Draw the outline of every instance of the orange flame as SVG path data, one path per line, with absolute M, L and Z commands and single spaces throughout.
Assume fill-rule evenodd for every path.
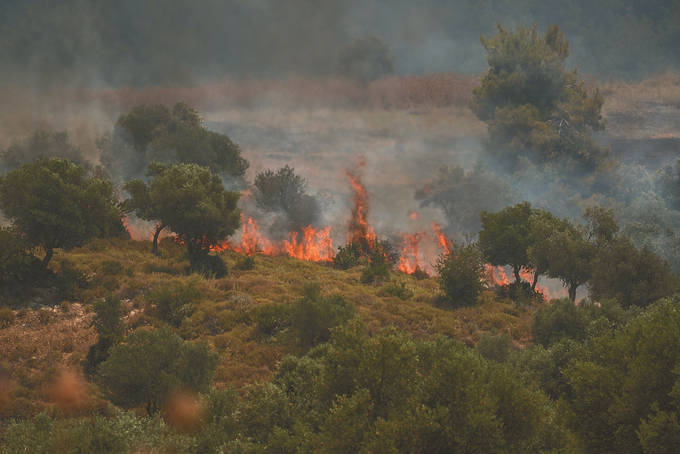
M 505 271 L 503 267 L 499 266 L 494 266 L 489 264 L 485 264 L 486 270 L 489 280 L 493 285 L 498 286 L 508 285 L 510 282 Z
M 410 274 L 414 273 L 418 268 L 422 269 L 425 268 L 423 259 L 419 254 L 419 243 L 425 234 L 422 231 L 414 234 L 403 234 L 402 249 L 398 265 L 398 269 L 403 272 Z
M 368 208 L 368 195 L 365 187 L 357 177 L 346 171 L 346 174 L 354 191 L 352 212 L 348 230 L 348 243 L 353 243 L 358 244 L 367 249 L 375 242 L 376 236 L 372 226 L 368 224 L 367 218 Z
M 298 232 L 290 232 L 291 237 L 290 241 L 284 240 L 283 245 L 285 251 L 287 255 L 301 259 L 318 262 L 323 261 L 331 261 L 334 256 L 334 251 L 330 235 L 331 231 L 331 227 L 327 227 L 318 231 L 310 225 L 303 229 L 303 234 L 300 242 L 297 242 Z
M 444 234 L 440 225 L 434 222 L 432 224 L 432 229 L 438 242 L 440 246 L 443 250 L 445 254 L 449 254 L 451 250 L 451 245 L 449 241 Z

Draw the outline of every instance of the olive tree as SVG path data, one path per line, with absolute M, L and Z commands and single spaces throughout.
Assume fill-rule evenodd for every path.
M 93 238 L 125 235 L 125 230 L 121 220 L 121 213 L 114 196 L 113 186 L 108 180 L 88 176 L 83 168 L 65 159 L 59 158 L 37 160 L 12 171 L 0 180 L 0 208 L 29 246 L 44 248 L 45 254 L 42 263 L 46 268 L 56 248 L 66 249 L 82 245 Z
M 224 240 L 240 226 L 240 212 L 237 206 L 239 193 L 226 190 L 220 177 L 207 168 L 192 164 L 167 164 L 153 163 L 149 165 L 147 174 L 151 180 L 148 184 L 140 180 L 134 180 L 127 183 L 124 188 L 132 195 L 123 204 L 126 210 L 134 212 L 143 219 L 157 221 L 157 227 L 154 236 L 153 251 L 157 253 L 157 240 L 161 231 L 166 228 L 174 232 L 187 247 L 189 258 L 193 266 L 199 266 L 208 254 L 210 247 Z

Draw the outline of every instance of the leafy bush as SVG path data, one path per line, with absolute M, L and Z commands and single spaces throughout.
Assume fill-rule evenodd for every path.
M 118 261 L 112 260 L 108 260 L 101 263 L 101 272 L 105 275 L 117 275 L 122 273 L 124 269 L 123 265 Z
M 406 283 L 402 281 L 403 282 L 397 282 L 385 285 L 381 290 L 380 295 L 392 296 L 397 297 L 403 300 L 409 299 L 413 296 L 413 292 L 406 287 Z
M 226 265 L 221 257 L 210 254 L 206 254 L 195 258 L 191 262 L 190 271 L 197 273 L 210 278 L 222 278 L 226 276 L 228 272 Z
M 497 291 L 499 296 L 503 298 L 507 298 L 519 304 L 541 303 L 544 302 L 544 296 L 540 291 L 531 289 L 531 284 L 525 281 L 521 281 L 519 282 L 513 282 L 500 286 Z
M 540 308 L 535 314 L 532 329 L 532 333 L 534 342 L 545 346 L 548 346 L 564 338 L 568 338 L 576 340 L 583 340 L 586 335 L 586 329 L 588 321 L 583 310 L 567 299 L 560 299 L 552 302 L 548 305 Z
M 83 369 L 85 374 L 91 377 L 95 375 L 98 366 L 108 358 L 109 351 L 111 347 L 117 344 L 122 340 L 124 333 L 124 327 L 121 317 L 121 300 L 112 296 L 108 296 L 107 298 L 94 304 L 95 315 L 92 323 L 98 335 L 98 341 L 90 347 L 83 365 Z
M 111 348 L 108 359 L 99 366 L 97 380 L 106 396 L 115 404 L 125 407 L 136 407 L 144 404 L 148 414 L 154 413 L 162 407 L 171 393 L 179 389 L 196 392 L 206 391 L 210 383 L 217 361 L 217 356 L 209 350 L 206 344 L 201 343 L 195 344 L 184 341 L 167 329 L 153 331 L 141 330 L 127 337 L 125 342 Z
M 0 328 L 6 328 L 10 326 L 14 323 L 15 317 L 14 311 L 8 307 L 0 307 Z
M 497 334 L 484 333 L 477 344 L 476 347 L 480 354 L 485 358 L 489 360 L 493 360 L 499 362 L 503 362 L 507 360 L 513 348 L 512 338 L 507 333 Z
M 281 304 L 272 304 L 263 306 L 258 310 L 255 319 L 255 331 L 258 336 L 263 337 L 271 337 L 283 331 L 291 326 L 291 305 Z
M 255 261 L 254 257 L 250 256 L 245 256 L 238 261 L 234 267 L 234 268 L 238 270 L 245 271 L 251 270 L 255 268 Z
M 164 284 L 156 288 L 148 297 L 148 302 L 155 305 L 157 314 L 160 319 L 174 326 L 179 327 L 183 319 L 191 316 L 195 309 L 196 303 L 201 300 L 203 296 L 201 292 L 198 288 L 196 279 L 192 279 L 186 282 L 175 282 L 171 284 Z
M 440 256 L 436 265 L 440 287 L 446 297 L 442 302 L 444 306 L 453 307 L 471 306 L 475 304 L 478 296 L 485 286 L 485 269 L 481 251 L 475 244 L 463 246 L 454 245 L 450 253 Z
M 388 263 L 369 263 L 364 269 L 360 277 L 360 282 L 366 284 L 375 282 L 379 282 L 389 280 L 390 274 L 391 265 Z
M 326 342 L 330 337 L 330 329 L 342 324 L 354 316 L 354 307 L 348 303 L 340 296 L 333 296 L 329 298 L 322 298 L 319 284 L 307 284 L 304 289 L 302 298 L 291 307 L 291 331 L 297 339 L 302 352 L 319 343 Z
M 338 251 L 333 260 L 333 265 L 337 268 L 346 270 L 358 265 L 360 262 L 361 252 L 358 246 L 354 243 L 350 243 L 339 247 Z

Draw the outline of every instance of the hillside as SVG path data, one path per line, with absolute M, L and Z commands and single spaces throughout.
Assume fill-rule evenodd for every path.
M 150 253 L 151 242 L 115 240 L 97 240 L 82 248 L 59 253 L 55 269 L 70 261 L 89 281 L 76 297 L 62 301 L 60 305 L 16 310 L 14 323 L 0 330 L 0 352 L 5 370 L 11 371 L 12 387 L 2 409 L 4 415 L 28 416 L 50 402 L 43 391 L 61 368 L 78 370 L 96 336 L 91 325 L 92 315 L 90 302 L 114 291 L 123 298 L 125 327 L 128 332 L 148 326 L 160 327 L 166 324 L 158 318 L 149 296 L 157 289 L 192 284 L 198 301 L 192 316 L 184 321 L 176 330 L 186 339 L 207 341 L 220 356 L 215 378 L 215 387 L 242 386 L 271 379 L 283 355 L 296 352 L 294 343 L 258 336 L 255 330 L 257 312 L 263 305 L 290 304 L 299 299 L 305 283 L 318 282 L 324 295 L 340 295 L 353 305 L 372 333 L 393 325 L 419 339 L 432 339 L 438 335 L 450 336 L 473 346 L 484 333 L 508 333 L 518 349 L 531 343 L 530 325 L 535 308 L 500 299 L 492 292 L 484 293 L 477 306 L 452 310 L 439 308 L 435 305 L 440 292 L 434 277 L 419 280 L 411 275 L 393 271 L 388 282 L 362 285 L 360 278 L 362 266 L 340 271 L 327 264 L 304 261 L 289 257 L 256 255 L 252 270 L 239 270 L 237 265 L 245 257 L 234 252 L 220 253 L 231 272 L 223 279 L 209 279 L 196 275 L 186 275 L 184 269 L 188 264 L 181 249 L 168 240 L 162 243 L 162 259 Z M 394 283 L 404 283 L 408 292 L 403 298 L 388 295 Z

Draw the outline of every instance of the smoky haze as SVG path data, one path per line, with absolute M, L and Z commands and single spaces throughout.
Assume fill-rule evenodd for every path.
M 195 82 L 227 77 L 278 77 L 294 75 L 330 75 L 336 70 L 338 52 L 351 41 L 363 36 L 378 36 L 393 50 L 396 74 L 425 74 L 435 72 L 478 73 L 485 68 L 484 54 L 479 41 L 479 35 L 493 33 L 496 22 L 508 25 L 537 23 L 541 28 L 549 24 L 559 24 L 571 41 L 570 63 L 599 78 L 638 77 L 678 67 L 680 54 L 678 48 L 680 9 L 674 1 L 542 1 L 534 0 L 477 2 L 472 0 L 425 0 L 418 2 L 403 0 L 246 0 L 156 0 L 138 1 L 68 0 L 57 2 L 46 0 L 4 0 L 0 6 L 0 51 L 1 81 L 41 88 L 57 84 L 73 86 L 134 85 Z

